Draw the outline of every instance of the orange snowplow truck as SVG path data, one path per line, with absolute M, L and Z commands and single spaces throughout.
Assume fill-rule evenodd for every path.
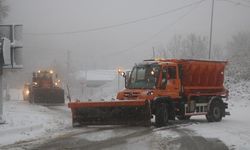
M 175 120 L 176 117 L 180 120 L 185 120 L 194 115 L 205 115 L 209 122 L 216 122 L 221 121 L 222 117 L 230 113 L 226 111 L 228 104 L 223 100 L 228 98 L 228 91 L 224 86 L 224 69 L 227 62 L 222 61 L 190 60 L 165 59 L 163 60 L 146 60 L 142 63 L 134 66 L 130 74 L 121 73 L 124 75 L 126 82 L 126 88 L 117 94 L 117 100 L 109 101 L 70 102 L 68 106 L 72 111 L 72 116 L 73 126 L 90 125 L 120 124 L 137 125 L 151 125 L 151 118 L 155 117 L 155 125 L 159 127 L 167 125 L 168 120 Z

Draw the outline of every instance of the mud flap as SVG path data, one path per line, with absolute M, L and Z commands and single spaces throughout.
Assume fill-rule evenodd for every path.
M 150 102 L 147 99 L 143 101 L 127 101 L 99 102 L 79 102 L 69 103 L 69 107 L 71 108 L 72 112 L 72 116 L 73 126 L 76 125 L 139 125 L 148 126 L 152 123 L 150 122 L 151 116 Z

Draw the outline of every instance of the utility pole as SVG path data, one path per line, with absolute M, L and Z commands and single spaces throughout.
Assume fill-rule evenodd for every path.
M 153 53 L 153 59 L 155 59 L 155 52 L 154 47 L 152 47 Z
M 11 41 L 7 40 L 9 43 L 7 48 L 5 48 L 5 39 L 2 37 L 0 37 L 0 124 L 4 124 L 5 122 L 4 118 L 3 117 L 3 100 L 4 102 L 3 97 L 3 68 L 5 61 L 4 62 L 5 57 L 4 59 L 4 54 L 5 50 L 4 49 L 6 49 L 6 51 L 10 52 L 11 50 L 10 46 L 10 42 Z M 8 57 L 11 58 L 11 57 L 12 56 Z
M 67 54 L 67 63 L 66 61 L 67 65 L 67 84 L 69 84 L 69 80 L 70 68 L 70 57 L 71 53 L 68 49 Z
M 3 118 L 3 94 L 2 90 L 3 90 L 2 84 L 3 78 L 3 67 L 2 60 L 0 60 L 1 61 L 0 64 L 0 124 L 6 123 L 5 122 Z
M 85 92 L 84 91 L 84 89 L 82 89 L 84 93 L 84 99 L 85 97 L 86 99 L 88 95 L 87 94 L 87 89 L 88 75 L 88 67 L 86 62 L 85 67 L 85 75 L 84 84 L 82 88 L 85 88 Z
M 118 90 L 116 91 L 119 91 L 120 87 L 120 75 L 118 73 Z
M 117 93 L 119 91 L 120 83 L 120 68 L 118 68 L 117 71 Z
M 214 9 L 214 0 L 212 0 L 212 7 L 211 14 L 210 27 L 210 33 L 209 46 L 209 61 L 211 59 L 211 55 L 212 41 L 213 25 L 213 21 Z

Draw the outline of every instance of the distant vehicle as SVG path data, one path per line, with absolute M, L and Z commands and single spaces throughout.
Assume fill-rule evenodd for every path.
M 65 102 L 64 97 L 64 90 L 59 86 L 61 86 L 61 82 L 58 78 L 57 80 L 57 74 L 55 74 L 53 70 L 40 70 L 36 72 L 33 72 L 32 83 L 25 83 L 23 90 L 23 98 L 25 101 L 29 101 L 31 103 L 43 104 L 47 105 L 54 104 L 62 104 Z
M 117 100 L 112 101 L 84 102 L 71 102 L 67 105 L 72 111 L 72 120 L 73 126 L 88 125 L 93 124 L 97 125 L 108 124 L 151 125 L 151 118 L 155 115 L 155 125 L 159 127 L 167 125 L 168 120 L 175 120 L 175 118 L 182 120 L 190 119 L 191 116 L 198 115 L 205 115 L 209 122 L 217 122 L 230 113 L 225 111 L 228 107 L 228 104 L 223 100 L 228 98 L 228 90 L 224 88 L 224 69 L 227 62 L 221 61 L 193 60 L 163 59 L 165 60 L 147 60 L 140 64 L 135 65 L 132 70 L 131 74 L 122 72 L 121 74 L 125 77 L 126 83 L 126 88 L 117 94 Z
M 30 84 L 29 83 L 25 83 L 24 85 L 22 95 L 23 93 L 23 100 L 25 101 L 29 101 L 29 97 L 31 89 L 30 88 Z

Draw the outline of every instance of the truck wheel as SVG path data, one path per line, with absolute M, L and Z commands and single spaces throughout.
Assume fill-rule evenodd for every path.
M 213 103 L 212 101 L 208 114 L 206 116 L 208 122 L 218 122 L 222 120 L 223 113 L 223 109 L 221 103 L 218 101 L 214 101 Z
M 72 124 L 73 128 L 80 127 L 81 127 L 81 125 L 77 120 L 73 119 L 72 122 Z
M 33 104 L 34 102 L 34 95 L 30 95 L 29 98 L 29 103 Z
M 160 103 L 156 109 L 155 118 L 155 123 L 157 127 L 159 127 L 166 126 L 168 122 L 168 117 L 169 117 L 167 105 L 162 103 L 161 105 Z
M 206 118 L 208 122 L 213 122 L 213 120 L 211 116 L 212 115 L 208 115 L 207 113 Z
M 188 120 L 192 117 L 191 116 L 187 116 L 181 115 L 182 116 L 177 116 L 177 119 L 180 120 Z

